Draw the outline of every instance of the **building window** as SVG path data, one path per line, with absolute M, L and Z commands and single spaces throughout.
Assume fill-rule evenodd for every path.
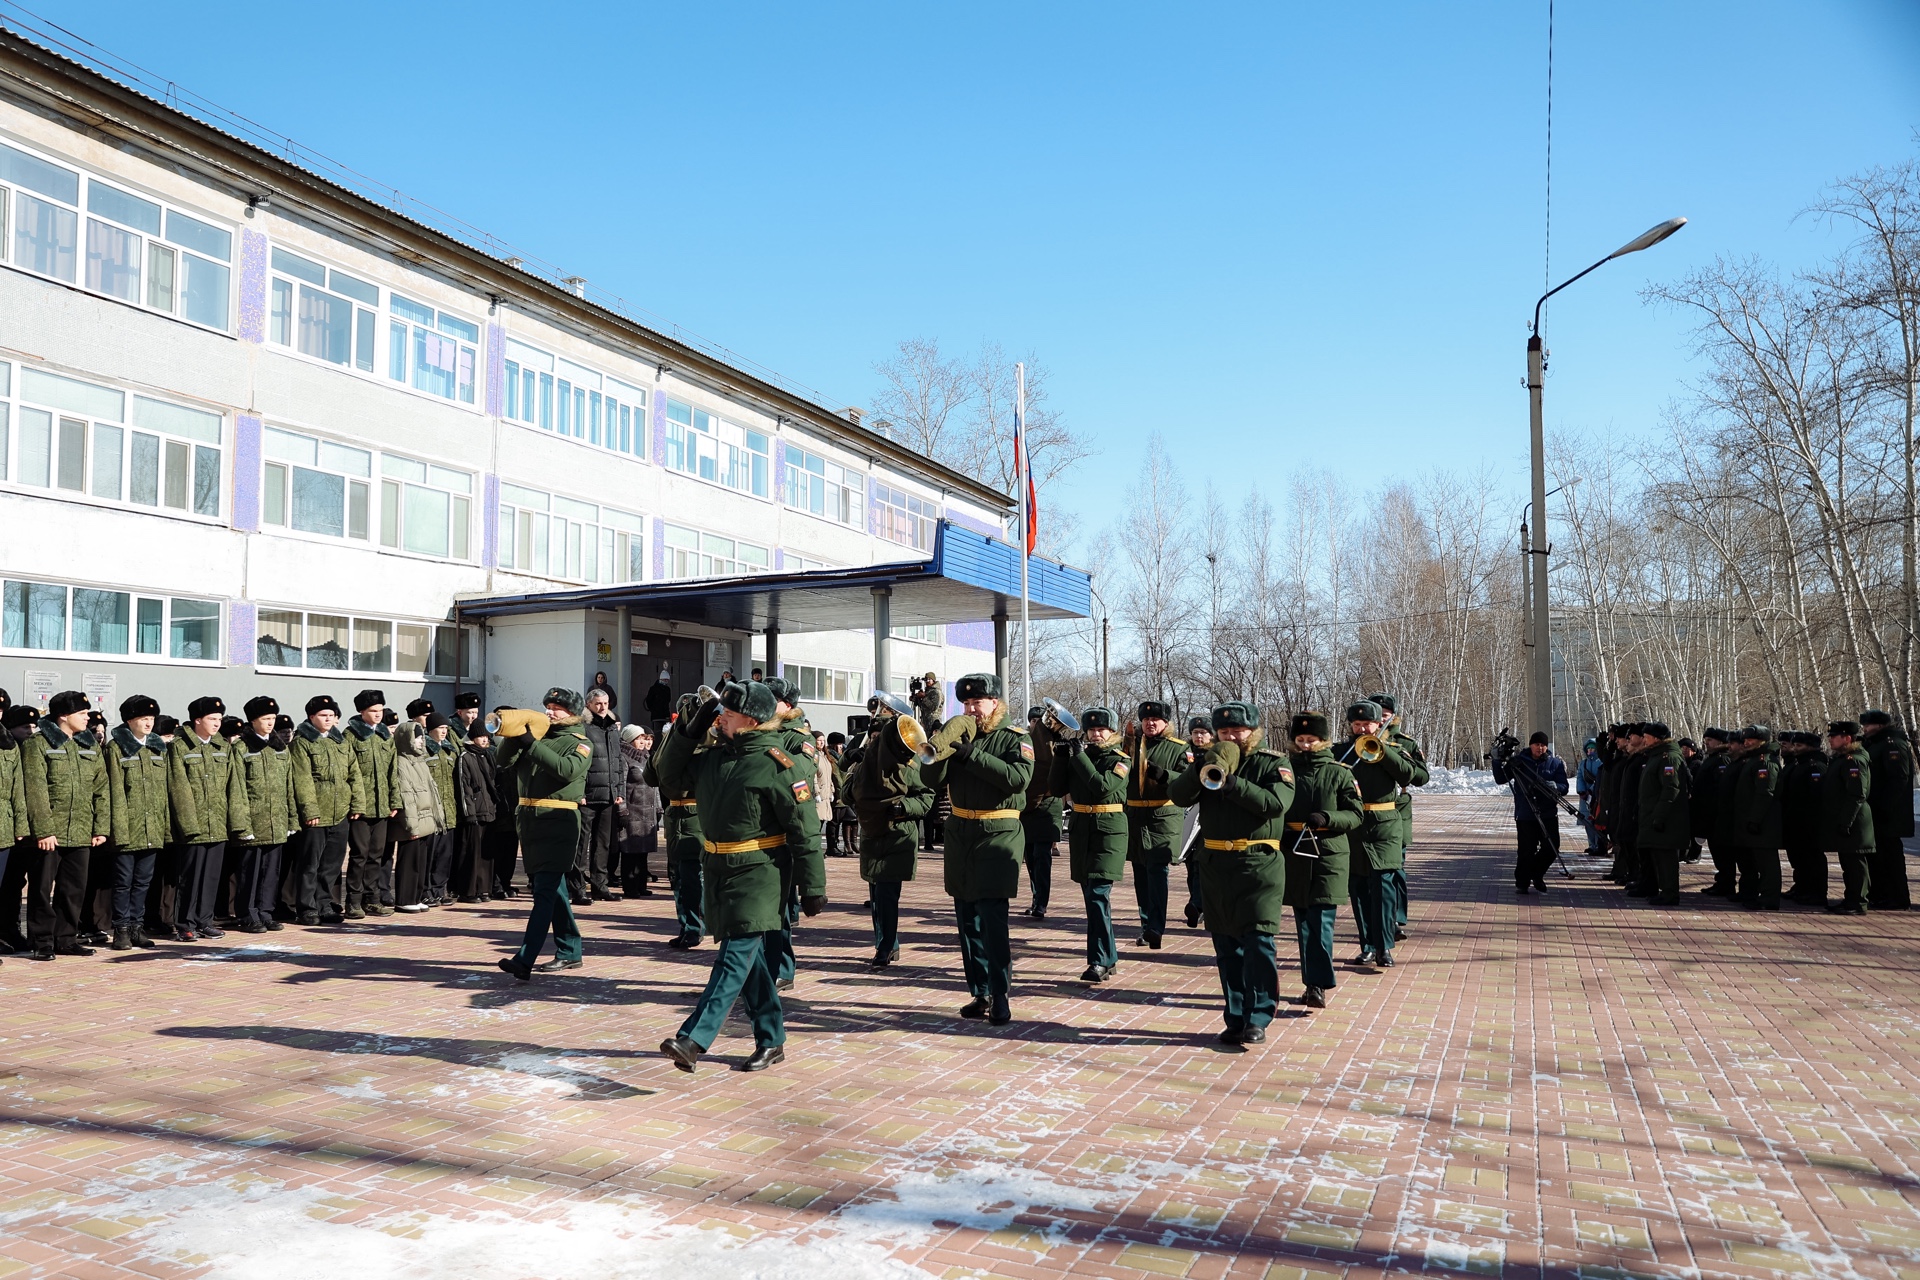
M 801 701 L 811 701 L 858 704 L 864 703 L 865 673 L 836 669 L 787 663 L 782 663 L 782 676 L 798 686 Z
M 375 350 L 380 290 L 372 284 L 277 247 L 271 253 L 270 341 L 336 365 L 350 365 L 369 374 L 375 369 Z
M 789 508 L 805 511 L 843 525 L 859 527 L 864 523 L 865 497 L 865 478 L 863 474 L 830 461 L 824 457 L 790 443 L 785 445 L 785 503 Z
M 891 638 L 935 645 L 942 644 L 941 630 L 938 624 L 904 626 L 895 624 L 890 631 Z
M 389 376 L 394 381 L 407 382 L 416 389 L 464 403 L 474 404 L 479 330 L 475 324 L 390 291 Z
M 381 544 L 419 554 L 463 560 L 469 559 L 473 476 L 467 473 L 391 454 L 381 454 Z
M 223 418 L 217 413 L 157 400 L 41 370 L 22 367 L 15 387 L 10 366 L 0 363 L 0 481 L 84 500 L 167 509 L 193 516 L 217 518 L 221 515 Z
M 83 206 L 80 173 L 16 147 L 0 144 L 0 261 L 146 309 L 178 316 L 195 324 L 226 332 L 230 323 L 232 231 L 96 178 L 86 178 Z
M 134 591 L 8 579 L 0 587 L 0 649 L 40 652 L 66 652 L 149 659 L 216 663 L 220 660 L 221 606 L 217 601 L 144 595 Z
M 593 583 L 637 582 L 644 580 L 644 519 L 638 515 L 561 496 L 502 483 L 498 521 L 499 567 L 533 575 Z
M 771 437 L 723 419 L 672 398 L 667 401 L 666 467 L 758 497 L 769 497 Z
M 378 479 L 373 451 L 268 426 L 263 432 L 262 524 L 331 537 L 371 542 L 376 509 L 380 545 L 419 554 L 465 561 L 471 557 L 473 475 L 393 454 L 378 454 Z
M 473 678 L 477 648 L 477 627 L 441 623 L 262 607 L 257 614 L 256 666 L 273 669 L 409 675 L 427 679 Z
M 505 417 L 582 441 L 590 445 L 640 458 L 648 456 L 648 391 L 514 340 L 507 340 L 505 364 Z
M 767 548 L 679 526 L 665 525 L 663 529 L 665 576 L 668 580 L 721 577 L 735 577 L 767 572 L 770 566 L 770 553 Z
M 882 538 L 929 553 L 933 548 L 935 528 L 940 517 L 940 509 L 937 503 L 910 493 L 900 488 L 876 481 L 873 487 L 879 525 L 875 532 Z

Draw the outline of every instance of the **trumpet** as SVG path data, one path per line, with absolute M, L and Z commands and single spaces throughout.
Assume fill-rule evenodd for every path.
M 1214 762 L 1209 762 L 1201 767 L 1200 778 L 1202 787 L 1208 790 L 1218 790 L 1222 788 L 1227 775 L 1227 770 L 1219 764 Z
M 1043 700 L 1044 713 L 1043 720 L 1056 735 L 1063 738 L 1078 737 L 1081 731 L 1078 718 L 1056 699 L 1046 696 Z
M 507 709 L 488 715 L 485 721 L 489 733 L 498 738 L 511 738 L 529 732 L 536 741 L 544 737 L 552 723 L 545 710 L 519 709 Z
M 1200 767 L 1200 781 L 1204 789 L 1217 791 L 1222 788 L 1228 775 L 1238 768 L 1241 759 L 1239 749 L 1236 744 L 1223 742 L 1210 749 L 1209 757 Z

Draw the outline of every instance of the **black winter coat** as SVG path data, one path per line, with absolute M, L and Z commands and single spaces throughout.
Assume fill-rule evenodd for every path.
M 455 782 L 458 795 L 458 811 L 461 823 L 487 825 L 495 821 L 499 813 L 499 796 L 492 758 L 485 752 L 467 749 L 459 755 L 455 767 Z
M 622 756 L 620 735 L 621 723 L 611 716 L 583 718 L 581 728 L 593 750 L 587 776 L 584 803 L 597 805 L 612 804 L 616 798 L 625 796 L 625 762 Z

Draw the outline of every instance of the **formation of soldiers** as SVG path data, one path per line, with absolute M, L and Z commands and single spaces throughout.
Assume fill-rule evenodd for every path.
M 1658 721 L 1613 725 L 1590 746 L 1601 760 L 1597 785 L 1589 796 L 1593 822 L 1613 857 L 1612 879 L 1659 907 L 1680 905 L 1680 864 L 1710 855 L 1715 878 L 1698 892 L 1757 910 L 1778 910 L 1785 901 L 1844 915 L 1911 908 L 1903 838 L 1913 835 L 1915 768 L 1911 742 L 1886 711 L 1868 710 L 1857 720 L 1833 721 L 1824 735 L 1751 725 L 1739 730 L 1706 729 L 1698 749 Z M 1828 852 L 1838 854 L 1843 894 L 1830 901 Z M 1792 876 L 1783 889 L 1782 850 Z

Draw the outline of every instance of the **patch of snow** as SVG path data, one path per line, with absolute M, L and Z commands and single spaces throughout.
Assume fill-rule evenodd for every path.
M 1421 794 L 1479 795 L 1509 795 L 1509 788 L 1505 785 L 1494 782 L 1491 770 L 1477 769 L 1452 769 L 1437 766 L 1430 768 L 1430 782 L 1414 792 L 1416 799 Z

